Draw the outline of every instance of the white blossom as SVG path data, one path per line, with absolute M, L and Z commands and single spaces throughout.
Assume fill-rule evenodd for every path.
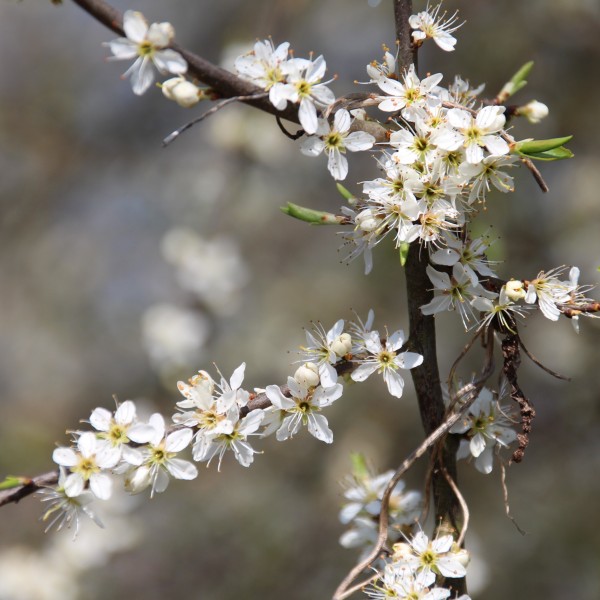
M 235 422 L 233 429 L 230 433 L 223 433 L 216 435 L 207 435 L 201 437 L 194 447 L 194 460 L 210 462 L 215 456 L 219 456 L 218 466 L 219 470 L 226 450 L 233 451 L 235 458 L 241 466 L 248 467 L 253 462 L 256 452 L 247 440 L 250 435 L 257 435 L 257 430 L 260 426 L 264 417 L 264 410 L 257 409 L 250 412 L 243 418 Z
M 413 573 L 423 572 L 427 574 L 441 575 L 445 577 L 460 578 L 466 575 L 465 565 L 469 557 L 465 550 L 453 548 L 453 539 L 451 535 L 446 535 L 430 540 L 423 532 L 419 530 L 410 541 L 395 544 L 393 558 L 396 568 L 401 570 L 405 569 Z
M 148 24 L 143 15 L 138 11 L 126 10 L 123 17 L 123 27 L 126 37 L 117 39 L 107 43 L 113 55 L 109 60 L 127 60 L 136 59 L 122 77 L 130 77 L 134 94 L 141 95 L 149 88 L 154 80 L 153 66 L 162 73 L 182 74 L 187 71 L 187 63 L 179 53 L 168 48 L 174 36 L 174 30 L 171 24 L 167 22 Z
M 512 424 L 489 389 L 483 388 L 479 395 L 462 419 L 451 428 L 450 433 L 463 434 L 468 438 L 462 440 L 456 458 L 466 458 L 471 456 L 475 458 L 475 465 L 478 471 L 488 474 L 493 470 L 493 454 L 497 446 L 506 447 L 517 438 L 517 433 L 511 426 Z
M 452 268 L 452 278 L 446 273 L 435 270 L 429 264 L 426 268 L 427 274 L 434 286 L 434 290 L 441 293 L 436 296 L 428 303 L 421 307 L 421 312 L 425 315 L 433 315 L 444 311 L 457 310 L 466 329 L 473 315 L 471 304 L 472 299 L 479 296 L 486 297 L 494 297 L 493 293 L 487 291 L 478 283 L 473 285 L 470 275 L 461 263 L 455 263 Z
M 339 180 L 344 180 L 348 172 L 348 163 L 344 154 L 348 151 L 354 152 L 367 150 L 373 147 L 375 139 L 371 134 L 361 131 L 350 132 L 352 121 L 350 114 L 346 109 L 336 111 L 333 123 L 330 127 L 327 121 L 319 118 L 317 130 L 314 135 L 308 137 L 301 144 L 301 152 L 308 156 L 317 156 L 324 151 L 328 156 L 328 169 L 334 179 Z
M 402 111 L 402 116 L 409 121 L 413 121 L 423 114 L 423 109 L 428 106 L 435 106 L 441 103 L 439 99 L 432 91 L 442 79 L 442 74 L 433 74 L 420 81 L 416 73 L 413 64 L 405 74 L 402 82 L 387 77 L 376 80 L 377 86 L 389 96 L 380 98 L 379 109 L 386 112 L 393 112 Z
M 132 401 L 128 400 L 119 405 L 114 414 L 106 409 L 99 407 L 92 412 L 90 418 L 90 423 L 99 433 L 98 438 L 105 441 L 120 452 L 121 458 L 126 462 L 133 465 L 141 465 L 142 458 L 141 451 L 128 445 L 130 441 L 139 444 L 144 444 L 150 441 L 154 435 L 154 429 L 150 424 L 138 422 L 135 405 Z
M 121 454 L 118 448 L 100 442 L 94 433 L 86 432 L 79 436 L 77 443 L 77 451 L 71 448 L 59 447 L 53 451 L 53 460 L 61 466 L 68 467 L 71 472 L 65 480 L 64 485 L 65 494 L 70 497 L 79 496 L 86 488 L 87 483 L 91 491 L 97 498 L 105 500 L 110 497 L 112 489 L 112 481 L 110 475 L 103 471 L 115 467 L 119 460 Z
M 409 19 L 410 27 L 413 29 L 412 36 L 415 43 L 419 44 L 426 39 L 433 39 L 436 44 L 444 51 L 453 51 L 457 40 L 451 34 L 465 23 L 460 23 L 456 26 L 458 11 L 457 11 L 445 21 L 446 13 L 439 15 L 441 3 L 433 8 L 427 5 L 426 10 L 413 15 Z
M 321 81 L 326 71 L 326 64 L 322 55 L 313 60 L 295 58 L 288 60 L 283 67 L 286 76 L 285 83 L 274 84 L 270 92 L 270 100 L 277 109 L 283 109 L 288 101 L 299 105 L 299 118 L 301 126 L 308 135 L 317 133 L 318 125 L 317 108 L 324 108 L 335 102 L 335 97 L 332 91 Z
M 546 273 L 542 271 L 538 274 L 536 278 L 529 282 L 525 299 L 528 304 L 532 304 L 537 303 L 544 316 L 550 320 L 557 321 L 561 313 L 557 305 L 569 302 L 572 293 L 578 285 L 571 280 L 567 281 L 562 281 L 557 277 L 565 272 L 566 267 L 558 267 Z
M 372 331 L 365 341 L 365 346 L 369 354 L 366 358 L 354 360 L 360 365 L 353 372 L 351 377 L 354 381 L 361 382 L 365 380 L 376 371 L 381 373 L 391 395 L 398 398 L 402 396 L 404 384 L 404 380 L 397 370 L 402 369 L 412 369 L 423 363 L 423 355 L 411 352 L 398 353 L 397 351 L 403 346 L 405 340 L 403 331 L 399 330 L 387 337 L 384 347 L 377 331 Z
M 54 527 L 59 531 L 64 527 L 69 528 L 74 527 L 73 540 L 77 535 L 79 530 L 80 516 L 84 514 L 95 522 L 100 527 L 104 526 L 88 505 L 93 501 L 94 496 L 90 491 L 84 491 L 74 497 L 67 495 L 65 488 L 65 484 L 67 477 L 67 471 L 62 465 L 59 469 L 59 479 L 56 487 L 43 487 L 35 493 L 41 497 L 42 502 L 47 503 L 47 507 L 42 517 L 43 522 L 48 522 L 44 532 L 47 532 Z
M 275 84 L 285 82 L 285 76 L 282 70 L 282 66 L 288 58 L 290 42 L 285 42 L 275 47 L 271 39 L 262 41 L 257 41 L 252 51 L 240 57 L 235 60 L 234 67 L 242 79 L 249 81 L 266 91 L 272 90 Z M 275 103 L 278 101 L 271 97 L 271 101 L 277 108 L 281 109 L 285 107 L 285 101 L 282 106 Z
M 454 108 L 449 110 L 447 114 L 448 122 L 451 127 L 447 129 L 445 133 L 436 137 L 436 143 L 443 149 L 452 151 L 464 146 L 468 163 L 476 164 L 482 161 L 484 157 L 483 150 L 484 146 L 491 155 L 507 155 L 510 149 L 508 144 L 499 134 L 502 130 L 506 120 L 504 115 L 505 107 L 501 106 L 486 106 L 477 112 L 475 117 L 466 110 Z
M 322 409 L 330 405 L 342 396 L 343 388 L 339 383 L 327 388 L 320 387 L 307 387 L 300 384 L 294 378 L 289 377 L 287 383 L 291 397 L 284 396 L 279 386 L 271 385 L 266 388 L 266 394 L 275 408 L 287 413 L 276 433 L 276 439 L 282 441 L 294 436 L 298 431 L 301 425 L 307 426 L 310 434 L 317 439 L 326 443 L 333 443 L 333 434 L 328 425 L 327 419 L 320 413 Z
M 125 481 L 126 488 L 133 493 L 138 493 L 151 486 L 151 497 L 156 493 L 161 493 L 165 491 L 169 482 L 169 476 L 179 479 L 190 480 L 196 478 L 198 473 L 196 467 L 190 462 L 183 459 L 177 458 L 177 454 L 188 446 L 193 436 L 192 430 L 187 428 L 178 429 L 167 434 L 163 416 L 155 412 L 148 421 L 154 427 L 154 435 L 152 439 L 143 449 L 144 456 L 142 464 L 129 473 Z

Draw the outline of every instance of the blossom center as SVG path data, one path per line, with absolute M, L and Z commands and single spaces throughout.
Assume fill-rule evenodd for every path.
M 392 366 L 393 363 L 396 356 L 395 353 L 387 350 L 385 350 L 378 354 L 378 359 L 383 368 Z
M 111 442 L 113 446 L 116 446 L 128 443 L 129 440 L 126 434 L 127 431 L 126 428 L 114 422 L 111 425 L 109 430 L 103 437 Z
M 91 457 L 81 457 L 79 462 L 76 466 L 72 467 L 72 471 L 78 473 L 86 480 L 90 478 L 94 474 L 100 472 L 100 467 L 96 463 L 94 455 Z
M 325 143 L 327 148 L 332 149 L 336 149 L 343 150 L 344 147 L 343 142 L 343 136 L 338 132 L 331 132 L 326 138 Z
M 308 81 L 304 80 L 300 80 L 300 81 L 296 83 L 296 87 L 299 97 L 304 98 L 309 97 L 312 87 Z
M 157 464 L 162 465 L 166 463 L 168 459 L 175 455 L 175 453 L 171 453 L 167 452 L 163 445 L 151 448 L 151 458 L 150 462 Z
M 142 41 L 138 46 L 137 51 L 138 55 L 142 57 L 150 57 L 154 54 L 155 50 L 154 46 L 148 41 Z

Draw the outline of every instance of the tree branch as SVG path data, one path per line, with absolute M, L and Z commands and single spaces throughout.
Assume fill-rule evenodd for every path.
M 432 286 L 426 272 L 428 252 L 416 240 L 410 246 L 405 267 L 410 331 L 409 350 L 422 354 L 424 358 L 422 365 L 411 370 L 418 401 L 422 422 L 426 435 L 430 435 L 441 427 L 445 420 L 445 406 L 443 398 L 437 361 L 435 321 L 433 316 L 425 316 L 421 311 L 421 306 L 430 302 L 433 297 Z M 448 436 L 439 451 L 432 454 L 433 465 L 432 478 L 433 501 L 438 535 L 451 534 L 456 539 L 461 533 L 463 516 L 460 503 L 449 482 L 448 478 L 457 484 L 456 452 L 458 448 L 458 439 L 454 436 Z M 411 30 L 408 20 L 412 12 L 412 0 L 394 0 L 394 7 L 397 39 L 399 43 L 398 73 L 408 69 L 411 63 L 417 67 L 417 48 L 412 44 Z M 464 593 L 465 588 L 464 578 L 454 582 L 459 593 Z
M 50 472 L 39 475 L 31 479 L 26 483 L 20 486 L 0 491 L 0 507 L 10 503 L 15 503 L 44 487 L 53 486 L 58 483 L 58 469 Z
M 241 79 L 232 73 L 211 63 L 205 59 L 174 43 L 170 47 L 181 54 L 188 63 L 188 72 L 201 82 L 207 85 L 222 98 L 228 98 L 236 96 L 253 96 L 265 92 L 256 86 Z M 118 35 L 123 36 L 123 14 L 103 0 L 74 0 L 72 1 L 93 17 Z M 282 111 L 277 110 L 268 99 L 264 98 L 246 100 L 242 102 L 269 113 L 296 123 L 299 123 L 296 105 L 290 105 Z

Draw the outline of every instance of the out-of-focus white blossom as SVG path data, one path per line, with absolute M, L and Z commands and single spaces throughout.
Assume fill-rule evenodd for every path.
M 183 228 L 169 230 L 163 239 L 162 248 L 165 259 L 177 268 L 177 278 L 183 288 L 192 292 L 214 312 L 218 315 L 229 315 L 237 309 L 241 300 L 241 293 L 249 278 L 249 272 L 237 246 L 233 241 L 221 237 L 205 240 L 192 230 Z
M 168 373 L 183 367 L 187 367 L 198 362 L 201 357 L 210 333 L 211 327 L 209 320 L 198 310 L 192 310 L 167 303 L 161 303 L 150 307 L 145 312 L 142 319 L 142 333 L 144 345 L 152 363 L 160 371 Z

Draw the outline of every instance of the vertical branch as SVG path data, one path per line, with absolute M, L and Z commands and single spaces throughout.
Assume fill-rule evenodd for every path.
M 405 267 L 410 329 L 409 350 L 422 354 L 424 358 L 422 365 L 411 370 L 425 434 L 428 435 L 443 423 L 445 411 L 437 359 L 435 321 L 433 316 L 422 315 L 421 307 L 433 298 L 432 285 L 426 272 L 428 254 L 417 240 L 411 244 Z M 430 454 L 434 462 L 432 472 L 432 488 L 436 522 L 439 534 L 452 534 L 456 539 L 459 535 L 462 523 L 462 515 L 459 501 L 453 491 L 449 481 L 457 482 L 456 454 L 458 442 L 449 435 L 438 452 L 434 451 Z M 396 35 L 399 43 L 398 70 L 400 74 L 409 67 L 411 63 L 417 65 L 417 50 L 413 45 L 408 19 L 412 13 L 412 0 L 394 0 L 394 12 L 396 27 Z M 454 580 L 455 587 L 459 592 L 463 592 L 464 580 Z
M 396 38 L 399 45 L 398 60 L 398 70 L 400 74 L 413 63 L 417 69 L 417 48 L 412 45 L 411 29 L 409 23 L 409 17 L 413 14 L 412 0 L 394 0 L 394 14 Z

